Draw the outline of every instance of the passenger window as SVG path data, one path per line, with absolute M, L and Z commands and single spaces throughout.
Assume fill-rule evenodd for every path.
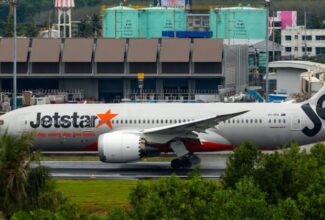
M 178 122 L 181 123 L 182 122 L 180 118 Z
M 166 118 L 165 123 L 168 124 L 168 120 Z
M 147 124 L 150 124 L 150 120 L 147 120 Z
M 246 121 L 247 125 L 249 122 L 249 120 L 247 118 Z
M 134 120 L 134 124 L 136 124 L 136 120 Z
M 114 122 L 116 121 L 112 120 L 112 124 L 116 123 Z
M 152 120 L 152 124 L 155 124 L 155 120 Z
M 256 120 L 255 118 L 255 124 L 259 123 L 258 122 L 257 118 Z
M 281 123 L 281 119 L 279 119 L 278 122 Z
M 240 122 L 239 118 L 238 120 L 237 118 L 237 124 L 241 123 Z
M 228 119 L 228 123 L 231 123 L 230 119 L 229 121 Z
M 259 122 L 262 123 L 262 119 L 260 119 Z
M 242 119 L 241 121 L 242 125 L 244 123 L 244 119 Z
M 183 122 L 186 122 L 185 118 L 184 120 L 183 118 Z
M 146 120 L 143 120 L 143 124 L 146 124 Z
M 163 124 L 163 120 L 161 120 L 161 124 Z
M 119 120 L 116 120 L 116 124 L 120 123 L 119 122 Z
M 235 124 L 235 120 L 233 119 L 232 123 Z
M 121 124 L 123 124 L 123 120 L 121 120 Z
M 284 118 L 283 121 L 284 125 L 286 122 L 286 120 Z
M 0 120 L 0 125 L 3 125 L 4 124 L 4 120 Z
M 176 118 L 174 121 L 175 125 L 177 122 Z
M 253 124 L 253 119 L 252 120 L 251 118 L 250 123 Z
M 171 125 L 173 123 L 171 119 L 170 122 Z
M 275 122 L 273 123 L 276 123 L 276 119 L 272 120 Z
M 130 120 L 130 124 L 132 124 L 132 120 Z
M 159 124 L 159 120 L 156 120 L 156 124 Z
M 269 119 L 269 123 L 271 123 L 271 119 Z
M 125 120 L 125 124 L 129 123 L 128 122 L 128 120 Z
M 298 119 L 298 123 L 300 124 L 300 119 Z

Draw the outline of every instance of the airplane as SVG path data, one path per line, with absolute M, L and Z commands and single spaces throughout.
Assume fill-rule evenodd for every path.
M 325 109 L 323 105 L 325 98 L 325 85 L 310 99 L 301 103 L 133 103 L 111 104 L 62 104 L 40 105 L 26 107 L 12 111 L 0 117 L 0 130 L 6 130 L 8 134 L 17 135 L 27 132 L 33 133 L 34 141 L 34 149 L 48 151 L 98 151 L 99 158 L 102 162 L 113 163 L 124 163 L 136 161 L 148 156 L 157 156 L 165 152 L 174 152 L 178 157 L 171 162 L 171 167 L 175 169 L 184 168 L 189 168 L 194 164 L 201 163 L 196 152 L 212 152 L 226 150 L 232 150 L 247 139 L 264 150 L 272 150 L 294 141 L 300 145 L 303 145 L 325 140 Z

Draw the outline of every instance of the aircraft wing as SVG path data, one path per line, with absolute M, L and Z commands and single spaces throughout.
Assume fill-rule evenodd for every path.
M 143 134 L 168 134 L 183 133 L 195 131 L 196 132 L 203 132 L 207 129 L 212 127 L 218 124 L 218 123 L 229 119 L 243 114 L 249 112 L 247 111 L 241 111 L 243 112 L 239 112 L 230 114 L 219 115 L 206 118 L 199 119 L 182 123 L 175 124 L 156 128 L 142 130 Z

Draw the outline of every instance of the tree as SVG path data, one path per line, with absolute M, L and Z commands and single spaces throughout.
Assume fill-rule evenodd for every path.
M 14 22 L 13 21 L 13 16 L 9 16 L 7 21 L 4 35 L 6 37 L 13 37 L 14 34 L 13 33 Z
M 214 215 L 210 216 L 217 216 L 217 219 L 270 219 L 270 211 L 267 203 L 265 199 L 265 195 L 254 182 L 254 179 L 250 177 L 244 177 L 236 183 L 234 188 L 228 188 L 221 190 L 217 191 L 214 197 L 215 200 L 211 203 L 211 206 L 218 207 L 215 211 Z
M 50 179 L 48 170 L 44 167 L 41 167 L 39 163 L 39 158 L 38 154 L 33 154 L 30 149 L 32 145 L 32 135 L 24 133 L 19 136 L 11 136 L 5 132 L 0 137 L 0 209 L 7 220 L 13 213 L 19 210 L 28 210 L 46 207 L 52 207 L 56 203 L 60 204 L 62 200 L 59 194 L 54 192 L 51 179 Z M 36 167 L 31 166 L 31 162 L 35 163 Z M 44 195 L 49 196 L 45 200 Z
M 223 175 L 222 176 L 222 182 L 224 183 L 225 187 L 230 187 L 234 188 L 236 184 L 241 178 L 246 177 L 253 176 L 256 168 L 260 160 L 262 155 L 260 150 L 250 142 L 245 142 L 242 144 L 234 150 L 233 154 L 230 155 L 228 159 L 226 168 Z
M 137 219 L 193 219 L 211 219 L 212 214 L 216 209 L 213 203 L 212 203 L 215 192 L 221 188 L 221 185 L 215 181 L 205 180 L 199 177 L 195 177 L 189 180 L 182 180 L 177 177 L 173 176 L 172 177 L 158 180 L 151 183 L 144 183 L 140 182 L 133 191 L 130 196 L 130 202 L 133 208 L 131 211 L 132 218 Z
M 93 36 L 96 37 L 101 35 L 101 31 L 100 33 L 101 27 L 100 19 L 99 15 L 95 14 L 92 16 L 91 23 L 93 31 Z
M 80 23 L 78 29 L 78 37 L 82 37 L 86 38 L 87 37 L 91 37 L 93 32 L 92 31 L 92 27 L 91 25 L 87 20 L 83 19 Z
M 30 153 L 30 148 L 32 141 L 32 139 L 30 135 L 23 134 L 18 138 L 9 135 L 6 133 L 0 137 L 0 205 L 0 209 L 8 219 L 15 209 L 21 208 L 25 199 L 27 199 L 27 192 L 26 188 L 28 179 L 29 166 L 34 157 Z

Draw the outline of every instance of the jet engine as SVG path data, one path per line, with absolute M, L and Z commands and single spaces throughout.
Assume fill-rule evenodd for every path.
M 103 162 L 112 163 L 124 163 L 136 161 L 140 159 L 145 156 L 157 156 L 161 153 L 155 148 L 146 146 L 146 141 L 137 134 L 125 132 L 117 131 L 118 132 L 107 133 L 100 135 L 98 141 L 98 148 L 100 160 Z

